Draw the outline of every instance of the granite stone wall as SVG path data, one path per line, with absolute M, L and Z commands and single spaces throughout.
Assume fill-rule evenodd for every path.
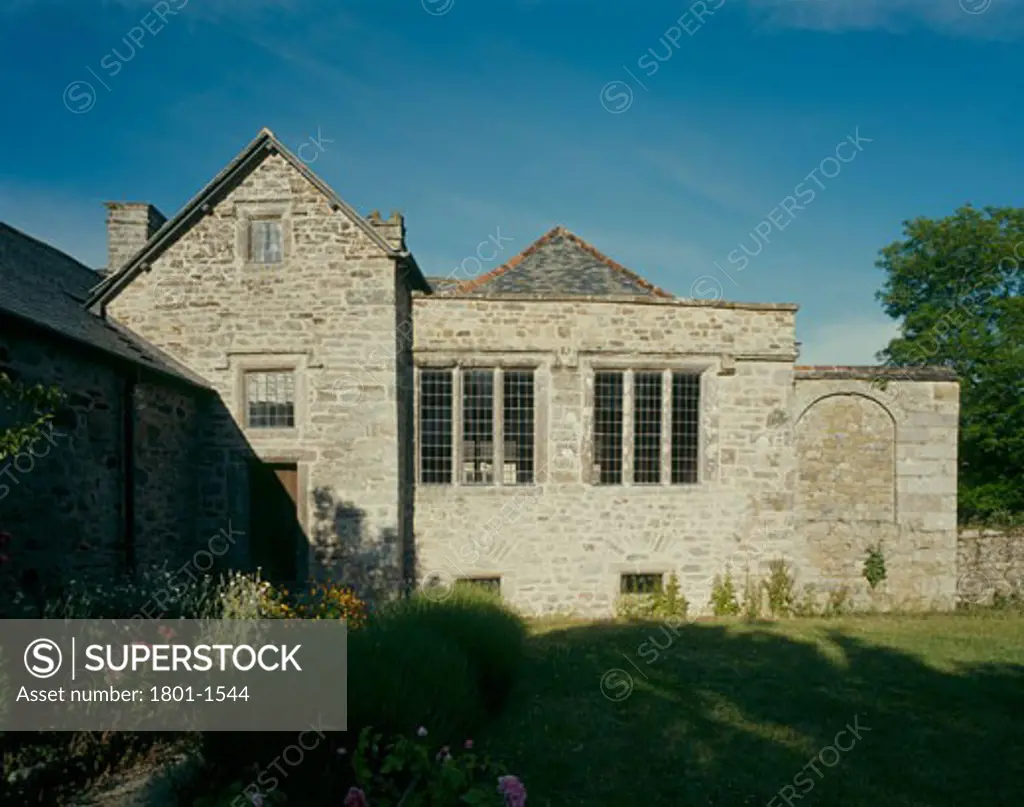
M 153 382 L 135 384 L 133 396 L 135 410 L 134 435 L 134 468 L 135 505 L 134 510 L 136 562 L 141 569 L 169 560 L 185 562 L 201 546 L 202 536 L 199 530 L 197 507 L 200 488 L 205 482 L 205 475 L 197 465 L 202 404 L 194 393 Z
M 956 525 L 958 385 L 938 371 L 887 371 L 859 368 L 807 368 L 797 369 L 794 404 L 799 477 L 796 500 L 797 529 L 802 549 L 801 579 L 823 592 L 847 586 L 854 604 L 861 607 L 896 608 L 951 608 L 955 602 L 957 541 Z M 869 547 L 880 547 L 886 561 L 887 579 L 873 591 L 862 574 Z
M 796 462 L 787 422 L 793 392 L 792 365 L 795 352 L 792 306 L 752 306 L 599 298 L 534 301 L 452 298 L 415 298 L 415 361 L 420 366 L 535 367 L 537 483 L 529 486 L 417 485 L 415 523 L 420 580 L 499 575 L 504 597 L 529 612 L 574 611 L 585 615 L 609 614 L 623 573 L 677 572 L 684 592 L 698 611 L 708 602 L 713 576 L 728 567 L 761 569 L 772 557 L 794 554 L 793 507 Z M 698 370 L 702 375 L 700 482 L 686 485 L 594 485 L 589 475 L 594 371 L 601 368 Z M 626 427 L 626 456 L 631 452 L 630 428 Z
M 403 489 L 410 490 L 401 470 L 398 398 L 401 357 L 396 337 L 403 282 L 394 261 L 281 156 L 270 152 L 248 176 L 211 205 L 209 211 L 112 302 L 109 313 L 205 378 L 221 397 L 223 410 L 211 412 L 198 458 L 208 480 L 200 502 L 202 528 L 212 534 L 230 519 L 233 529 L 249 534 L 248 471 L 252 458 L 297 463 L 299 491 L 298 518 L 308 543 L 299 559 L 300 572 L 339 577 L 363 588 L 386 589 L 399 585 L 402 573 Z M 246 426 L 243 378 L 247 371 L 261 369 L 294 371 L 296 396 L 295 428 L 255 429 Z M 285 258 L 280 264 L 256 265 L 246 260 L 249 221 L 266 216 L 282 218 Z M 401 236 L 400 221 L 381 221 L 390 238 Z M 231 560 L 243 562 L 246 550 L 240 542 Z
M 0 526 L 12 536 L 9 569 L 17 579 L 37 580 L 46 586 L 79 576 L 103 578 L 125 571 L 123 546 L 122 419 L 122 378 L 110 365 L 94 360 L 83 351 L 41 338 L 39 332 L 20 329 L 7 319 L 0 337 L 0 369 L 23 383 L 60 387 L 68 398 L 58 413 L 49 436 L 18 455 L 0 460 Z
M 420 580 L 450 581 L 460 577 L 500 576 L 503 596 L 530 612 L 568 611 L 599 616 L 611 612 L 622 573 L 677 573 L 695 612 L 706 612 L 714 575 L 729 570 L 738 579 L 763 577 L 771 560 L 784 559 L 822 607 L 830 592 L 847 587 L 853 606 L 949 608 L 953 604 L 956 581 L 956 475 L 957 385 L 941 373 L 903 371 L 886 384 L 862 369 L 794 369 L 793 307 L 611 299 L 515 300 L 436 297 L 415 299 L 415 362 L 422 367 L 535 367 L 538 481 L 533 486 L 417 485 L 415 518 Z M 684 368 L 702 372 L 700 482 L 692 485 L 597 485 L 590 479 L 594 371 L 605 368 L 641 370 Z M 868 546 L 882 545 L 889 578 L 871 592 L 862 574 Z M 625 455 L 631 451 L 627 424 Z
M 1024 528 L 1009 529 L 963 529 L 959 532 L 957 595 L 960 602 L 970 605 L 981 604 L 992 604 L 997 597 L 1024 596 Z
M 187 559 L 197 539 L 195 504 L 200 478 L 190 463 L 198 439 L 197 396 L 195 391 L 153 379 L 137 382 L 132 400 L 132 429 L 126 429 L 127 381 L 138 375 L 133 368 L 34 329 L 24 329 L 7 319 L 0 340 L 0 370 L 25 383 L 58 386 L 67 396 L 46 435 L 17 456 L 0 460 L 0 527 L 14 537 L 7 552 L 15 579 L 36 579 L 45 586 L 72 579 L 106 580 L 144 566 Z M 126 527 L 128 463 L 124 444 L 130 434 L 134 440 L 133 531 Z
M 108 263 L 107 272 L 119 269 L 144 246 L 151 236 L 156 233 L 166 220 L 165 216 L 151 204 L 134 202 L 109 202 L 105 204 L 107 209 Z
M 173 422 L 155 428 L 182 441 L 196 430 L 197 535 L 213 535 L 226 526 L 249 535 L 248 473 L 253 459 L 295 463 L 298 470 L 298 518 L 306 539 L 299 565 L 304 575 L 330 576 L 376 592 L 398 590 L 411 572 L 417 582 L 500 575 L 504 597 L 525 611 L 608 615 L 624 573 L 677 573 L 695 612 L 705 611 L 715 574 L 763 576 L 770 560 L 785 559 L 803 584 L 826 592 L 847 586 L 855 602 L 882 607 L 951 607 L 956 595 L 956 479 L 957 385 L 943 373 L 867 371 L 863 368 L 796 368 L 795 306 L 626 297 L 570 297 L 411 296 L 401 268 L 280 155 L 270 152 L 251 174 L 211 202 L 206 213 L 113 301 L 108 312 L 210 382 L 220 398 L 194 409 L 168 401 L 156 409 Z M 481 485 L 454 484 L 416 482 L 417 373 L 413 367 L 533 368 L 535 376 L 535 484 Z M 594 373 L 605 368 L 624 370 L 628 389 L 636 371 L 684 371 L 700 373 L 699 476 L 694 484 L 597 485 L 593 476 Z M 290 370 L 296 381 L 295 428 L 253 429 L 246 424 L 244 377 L 255 370 Z M 268 216 L 282 219 L 285 259 L 278 265 L 252 265 L 245 255 L 250 221 Z M 158 437 L 149 441 L 139 465 L 174 501 L 187 502 L 188 483 L 163 476 Z M 862 563 L 870 546 L 882 547 L 889 577 L 876 591 L 867 590 Z M 371 214 L 369 220 L 395 248 L 405 245 L 402 217 Z M 631 404 L 626 403 L 624 459 L 632 457 Z M 234 546 L 227 561 L 244 567 L 248 558 L 244 541 Z

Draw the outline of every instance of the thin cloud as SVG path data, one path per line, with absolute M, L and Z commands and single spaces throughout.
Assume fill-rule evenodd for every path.
M 714 148 L 688 145 L 672 152 L 642 147 L 635 152 L 642 164 L 654 170 L 653 178 L 668 182 L 702 202 L 710 202 L 728 211 L 748 215 L 758 215 L 763 212 L 753 196 L 749 173 L 739 179 L 735 164 L 727 165 L 721 157 L 721 148 L 716 158 Z
M 227 21 L 269 10 L 281 9 L 290 10 L 295 8 L 295 0 L 193 0 L 184 4 L 177 3 L 177 13 L 187 14 L 214 22 Z M 0 0 L 0 14 L 17 14 L 36 7 L 54 7 L 80 5 L 73 0 Z M 102 0 L 102 5 L 118 7 L 130 10 L 150 10 L 154 5 L 156 0 Z
M 1024 0 L 746 0 L 755 15 L 772 27 L 801 29 L 834 32 L 881 30 L 897 33 L 925 27 L 952 37 L 1010 39 L 1024 33 Z

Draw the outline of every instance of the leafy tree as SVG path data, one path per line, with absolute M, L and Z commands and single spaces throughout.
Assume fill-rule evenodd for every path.
M 11 379 L 6 373 L 0 372 L 0 460 L 19 453 L 45 434 L 54 417 L 55 411 L 66 398 L 58 387 L 45 387 L 41 384 L 29 385 Z
M 961 383 L 960 464 L 960 521 L 1003 521 L 1024 517 L 1024 300 L 1020 294 L 1024 285 L 1024 208 L 974 208 L 969 205 L 942 219 L 919 218 L 904 223 L 904 238 L 882 249 L 876 265 L 888 274 L 877 296 L 888 315 L 901 321 L 902 331 L 879 356 L 895 366 L 932 364 L 953 368 Z

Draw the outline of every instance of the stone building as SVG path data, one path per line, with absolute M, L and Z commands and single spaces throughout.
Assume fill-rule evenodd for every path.
M 114 322 L 89 313 L 84 303 L 100 278 L 95 272 L 53 248 L 0 222 L 0 371 L 21 384 L 58 386 L 67 396 L 45 434 L 19 453 L 0 460 L 0 530 L 13 536 L 0 565 L 0 589 L 11 573 L 31 590 L 87 571 L 105 579 L 156 562 L 190 554 L 195 530 L 196 481 L 182 471 L 192 466 L 198 444 L 200 413 L 217 399 L 212 389 L 200 378 L 152 344 Z M 25 422 L 29 413 L 0 400 L 0 426 Z
M 213 401 L 197 406 L 191 460 L 170 458 L 155 484 L 195 494 L 181 509 L 177 542 L 194 546 L 229 520 L 243 536 L 227 559 L 238 565 L 259 564 L 281 578 L 332 575 L 371 589 L 463 580 L 495 588 L 523 610 L 607 614 L 620 591 L 654 588 L 674 572 L 697 611 L 707 602 L 715 574 L 762 575 L 770 560 L 785 559 L 801 584 L 814 584 L 822 593 L 846 585 L 858 599 L 868 597 L 861 569 L 869 546 L 881 546 L 889 576 L 874 596 L 881 606 L 950 607 L 956 588 L 956 465 L 958 385 L 945 369 L 798 366 L 794 305 L 680 299 L 656 287 L 558 226 L 496 270 L 471 280 L 427 279 L 406 247 L 403 217 L 361 216 L 265 129 L 169 221 L 147 204 L 109 204 L 110 267 L 81 305 L 86 316 L 153 349 Z

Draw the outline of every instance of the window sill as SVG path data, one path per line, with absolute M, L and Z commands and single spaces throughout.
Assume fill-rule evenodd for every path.
M 638 492 L 678 492 L 690 490 L 703 490 L 711 487 L 710 482 L 702 481 L 694 483 L 676 483 L 672 484 L 652 483 L 637 483 L 625 484 L 597 483 L 587 482 L 583 483 L 586 487 L 607 490 Z
M 540 485 L 536 481 L 527 483 L 509 483 L 501 485 L 497 485 L 492 483 L 460 483 L 458 484 L 450 482 L 428 482 L 420 481 L 416 483 L 417 487 L 436 489 L 437 488 L 443 488 L 464 491 L 472 490 L 489 491 L 511 490 L 535 488 Z
M 254 438 L 263 437 L 286 437 L 293 438 L 298 436 L 299 432 L 298 428 L 294 427 L 261 427 L 245 426 L 244 430 L 246 434 Z

